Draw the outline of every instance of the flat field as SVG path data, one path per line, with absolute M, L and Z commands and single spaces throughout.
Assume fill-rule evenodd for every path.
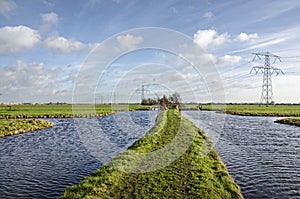
M 54 104 L 48 105 L 42 104 L 44 105 L 0 105 L 0 119 L 10 119 L 33 118 L 67 118 L 74 117 L 72 106 L 71 104 Z M 125 104 L 115 105 L 106 104 L 104 105 L 95 105 L 96 116 L 102 116 L 111 113 L 115 111 L 134 110 L 139 110 L 144 109 L 146 110 L 152 108 L 149 106 L 144 106 L 136 104 L 132 104 L 126 105 Z M 90 111 L 85 109 L 85 105 L 76 105 L 76 109 L 82 107 L 83 113 L 85 112 L 89 113 Z M 90 114 L 86 116 L 91 116 Z M 90 105 L 88 108 L 90 109 Z
M 202 110 L 213 110 L 223 112 L 229 114 L 239 115 L 250 116 L 267 116 L 288 117 L 300 117 L 300 105 L 273 105 L 267 106 L 261 105 L 212 105 L 204 104 L 206 105 L 202 105 Z

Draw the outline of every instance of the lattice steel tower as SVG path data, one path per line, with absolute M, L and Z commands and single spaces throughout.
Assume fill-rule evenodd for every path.
M 271 53 L 267 52 L 263 52 L 261 53 L 253 53 L 254 55 L 253 62 L 257 57 L 260 61 L 263 58 L 261 58 L 263 55 L 264 59 L 264 65 L 262 66 L 253 66 L 253 67 L 250 72 L 251 74 L 254 70 L 255 74 L 257 74 L 260 72 L 264 73 L 263 74 L 263 80 L 261 97 L 260 102 L 262 104 L 266 104 L 268 107 L 268 105 L 273 103 L 273 99 L 272 82 L 272 78 L 271 78 L 273 74 L 279 75 L 280 74 L 284 75 L 283 71 L 281 69 L 273 67 L 270 63 L 271 59 L 274 59 L 273 64 L 277 61 L 281 62 L 281 61 L 280 57 Z
M 143 85 L 142 84 L 141 89 L 136 89 L 136 93 L 141 94 L 141 102 L 144 98 L 145 100 L 145 93 L 149 93 L 149 90 L 145 88 L 146 86 L 147 85 Z

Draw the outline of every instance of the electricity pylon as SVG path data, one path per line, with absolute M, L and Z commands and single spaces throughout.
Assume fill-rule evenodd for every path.
M 142 102 L 144 98 L 145 100 L 145 93 L 148 93 L 149 91 L 150 90 L 146 89 L 145 88 L 146 85 L 142 85 L 141 89 L 136 89 L 136 93 L 141 94 L 141 100 Z
M 253 53 L 254 55 L 253 62 L 257 57 L 260 61 L 261 60 L 263 55 L 264 59 L 264 65 L 257 66 L 253 66 L 253 67 L 250 72 L 251 74 L 254 70 L 255 74 L 257 74 L 260 72 L 263 73 L 263 80 L 261 98 L 260 103 L 262 104 L 266 104 L 266 106 L 273 103 L 272 78 L 271 80 L 271 78 L 273 74 L 279 75 L 280 74 L 284 75 L 283 71 L 281 69 L 273 67 L 270 63 L 271 59 L 274 59 L 273 64 L 277 61 L 281 62 L 281 61 L 280 57 L 271 53 L 267 52 L 263 52 L 261 53 Z

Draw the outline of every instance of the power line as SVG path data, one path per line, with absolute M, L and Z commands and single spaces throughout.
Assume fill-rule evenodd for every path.
M 263 104 L 263 103 L 267 105 L 267 106 L 272 103 L 273 103 L 273 99 L 272 82 L 272 78 L 271 80 L 272 75 L 276 74 L 277 75 L 281 74 L 284 75 L 283 71 L 281 69 L 273 67 L 270 63 L 272 57 L 274 59 L 273 64 L 278 60 L 278 61 L 282 62 L 279 56 L 276 55 L 268 52 L 263 52 L 261 53 L 253 53 L 254 55 L 253 62 L 257 57 L 260 61 L 264 56 L 264 65 L 254 66 L 252 68 L 250 72 L 250 75 L 253 71 L 256 74 L 261 73 L 259 72 L 263 73 L 263 80 L 261 98 L 260 103 Z
M 222 73 L 224 75 L 225 73 L 225 75 L 233 73 L 231 72 L 238 69 L 239 69 L 243 66 L 247 65 L 248 64 L 252 62 L 250 61 L 244 63 L 234 67 L 230 69 L 230 71 Z
M 298 48 L 292 48 L 281 50 L 277 51 L 279 50 L 275 51 L 275 53 L 280 53 L 284 52 L 293 51 L 300 49 L 300 47 L 296 47 Z
M 240 81 L 238 80 L 243 79 L 250 77 L 252 75 L 248 74 L 244 74 L 242 75 L 236 76 L 229 78 L 225 78 L 223 81 L 228 84 L 228 83 L 232 83 L 236 81 Z
M 286 57 L 281 57 L 286 59 L 287 57 L 288 59 L 291 58 L 300 58 L 300 56 L 290 56 Z
M 251 61 L 247 61 L 249 62 L 246 62 L 240 65 L 233 67 L 232 70 L 238 69 L 245 65 L 249 64 L 250 62 L 251 64 Z
M 286 61 L 284 62 L 291 63 L 300 62 L 300 60 L 296 60 L 292 61 Z
M 300 76 L 300 72 L 285 72 L 285 74 L 291 74 L 294 75 L 292 74 L 296 75 L 299 74 Z

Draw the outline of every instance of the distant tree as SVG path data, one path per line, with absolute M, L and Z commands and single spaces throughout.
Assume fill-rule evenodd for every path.
M 160 105 L 165 111 L 167 109 L 169 105 L 169 101 L 167 97 L 165 95 L 158 101 L 160 101 Z
M 173 93 L 170 97 L 169 95 L 169 100 L 171 104 L 177 104 L 175 105 L 180 104 L 181 98 L 180 99 L 180 94 L 177 92 Z
M 155 99 L 149 98 L 146 98 L 142 99 L 142 100 L 141 104 L 144 105 L 154 105 L 158 104 L 158 101 Z
M 145 99 L 142 99 L 141 105 L 148 105 L 149 104 L 148 99 L 144 98 Z
M 144 105 L 155 105 L 159 104 L 161 107 L 161 108 L 165 110 L 169 108 L 173 108 L 180 109 L 180 104 L 181 100 L 180 95 L 178 92 L 175 92 L 168 97 L 165 95 L 164 94 L 162 98 L 157 97 L 159 99 L 147 98 L 142 99 L 141 104 Z

